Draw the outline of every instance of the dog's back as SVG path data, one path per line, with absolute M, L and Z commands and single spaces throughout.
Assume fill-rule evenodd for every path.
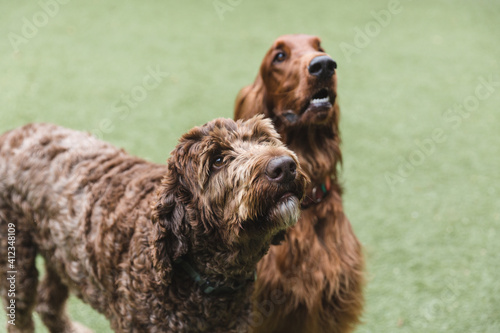
M 103 221 L 109 213 L 120 214 L 119 205 L 127 203 L 127 213 L 131 210 L 130 204 L 142 202 L 145 196 L 152 194 L 154 187 L 166 172 L 166 166 L 156 165 L 129 155 L 124 151 L 97 139 L 89 134 L 64 128 L 49 124 L 30 124 L 6 133 L 0 137 L 0 202 L 14 213 L 22 213 L 23 217 L 28 219 L 27 223 L 38 229 L 52 228 L 52 237 L 57 235 L 55 229 L 67 228 L 70 230 L 61 230 L 63 234 L 79 237 L 91 234 L 95 225 L 90 225 L 91 215 L 98 215 Z M 66 237 L 63 242 L 72 241 Z M 65 223 L 56 223 L 64 219 Z
M 48 124 L 32 124 L 7 132 L 0 137 L 0 235 L 7 236 L 9 224 L 15 231 L 12 235 L 15 239 L 15 259 L 10 271 L 19 272 L 26 275 L 17 277 L 15 298 L 23 301 L 16 304 L 17 318 L 22 319 L 24 312 L 29 313 L 34 305 L 37 285 L 36 254 L 41 254 L 46 260 L 46 278 L 40 289 L 51 289 L 52 294 L 68 294 L 68 288 L 103 313 L 109 311 L 109 302 L 112 296 L 105 290 L 114 290 L 120 262 L 126 260 L 128 247 L 135 228 L 134 222 L 149 217 L 141 215 L 133 216 L 134 211 L 150 211 L 145 205 L 152 200 L 143 200 L 152 195 L 166 172 L 166 166 L 152 164 L 128 154 L 87 134 Z M 53 299 L 44 299 L 41 292 L 38 302 L 41 314 L 52 311 L 57 307 Z M 7 256 L 2 255 L 0 261 L 2 285 L 6 280 Z M 0 237 L 2 252 L 8 247 L 8 237 Z M 23 323 L 18 321 L 15 326 L 23 327 Z M 51 320 L 48 313 L 44 321 Z

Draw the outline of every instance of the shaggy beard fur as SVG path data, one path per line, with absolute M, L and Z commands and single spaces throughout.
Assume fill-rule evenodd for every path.
M 279 216 L 284 222 L 284 224 L 293 226 L 299 218 L 300 214 L 300 210 L 297 210 L 297 207 L 300 207 L 299 200 L 295 197 L 291 197 L 291 198 L 286 200 L 286 201 L 281 203 L 275 208 L 271 211 L 270 216 Z M 273 217 L 270 218 L 273 219 Z

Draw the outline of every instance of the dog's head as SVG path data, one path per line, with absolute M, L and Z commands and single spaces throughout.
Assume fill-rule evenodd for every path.
M 243 88 L 238 95 L 235 106 L 235 119 L 250 117 L 255 114 L 262 113 L 271 118 L 279 129 L 295 126 L 320 124 L 333 122 L 338 115 L 336 62 L 322 49 L 319 37 L 299 34 L 301 35 L 285 35 L 276 39 L 264 58 L 258 75 L 253 85 Z
M 169 172 L 163 179 L 158 199 L 154 206 L 153 220 L 156 228 L 154 250 L 157 261 L 166 261 L 167 266 L 184 255 L 197 256 L 206 255 L 206 265 L 211 271 L 223 270 L 232 265 L 236 267 L 246 260 L 255 262 L 263 256 L 272 242 L 276 242 L 285 230 L 296 222 L 299 216 L 300 206 L 307 180 L 300 168 L 296 156 L 282 144 L 270 121 L 260 116 L 246 121 L 235 121 L 228 119 L 218 119 L 193 129 L 183 136 L 168 161 Z M 216 261 L 225 268 L 217 268 Z

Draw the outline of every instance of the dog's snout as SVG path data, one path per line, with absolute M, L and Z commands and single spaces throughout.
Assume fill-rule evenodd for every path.
M 291 157 L 287 156 L 280 156 L 272 159 L 268 164 L 266 168 L 265 172 L 267 176 L 271 181 L 283 183 L 293 181 L 296 177 L 297 169 L 297 165 L 295 161 Z
M 332 58 L 327 55 L 321 55 L 323 56 L 318 56 L 312 59 L 309 65 L 308 70 L 310 74 L 317 77 L 321 79 L 326 79 L 332 77 L 337 67 L 336 62 Z

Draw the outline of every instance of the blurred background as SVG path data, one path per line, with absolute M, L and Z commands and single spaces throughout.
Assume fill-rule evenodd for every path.
M 50 122 L 91 133 L 133 154 L 163 164 L 181 134 L 216 117 L 232 117 L 235 96 L 242 87 L 253 82 L 264 54 L 277 36 L 290 33 L 305 33 L 321 36 L 323 47 L 338 63 L 344 165 L 342 170 L 345 208 L 358 237 L 364 245 L 367 265 L 366 310 L 357 332 L 460 332 L 499 333 L 500 325 L 500 0 L 443 0 L 277 1 L 255 0 L 149 1 L 44 0 L 36 1 L 0 1 L 0 132 L 31 122 Z M 72 318 L 99 332 L 111 332 L 106 319 L 73 297 L 68 305 Z M 46 331 L 37 318 L 37 333 Z M 5 327 L 6 316 L 1 314 L 0 327 Z

